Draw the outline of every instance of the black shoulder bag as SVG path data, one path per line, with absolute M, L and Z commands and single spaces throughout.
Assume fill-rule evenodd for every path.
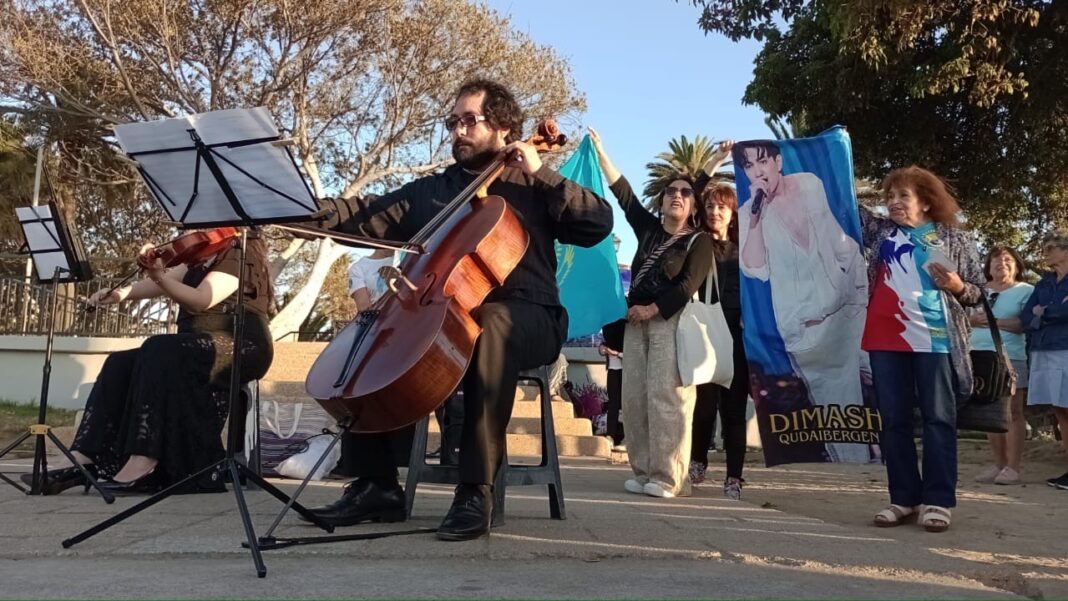
M 964 406 L 957 409 L 957 429 L 980 431 L 994 433 L 1004 433 L 1008 431 L 1011 420 L 1011 400 L 1015 391 L 1016 375 L 1004 349 L 998 326 L 991 307 L 984 292 L 981 299 L 996 351 L 970 350 L 970 356 L 973 368 L 974 386 L 972 395 Z

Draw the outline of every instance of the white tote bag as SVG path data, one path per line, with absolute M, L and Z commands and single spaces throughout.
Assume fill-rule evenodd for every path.
M 707 383 L 711 382 L 727 388 L 731 386 L 734 374 L 733 351 L 733 339 L 726 321 L 721 302 L 703 304 L 696 293 L 682 310 L 676 335 L 677 353 L 680 376 L 684 386 Z M 705 298 L 709 300 L 712 282 L 716 284 L 717 296 L 721 301 L 717 264 L 713 261 L 712 269 L 706 281 Z M 688 250 L 697 236 L 693 236 L 687 246 Z

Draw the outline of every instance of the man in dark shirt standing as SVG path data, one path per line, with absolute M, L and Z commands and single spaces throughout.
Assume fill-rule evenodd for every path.
M 520 218 L 531 240 L 524 256 L 501 287 L 491 292 L 474 316 L 483 330 L 463 382 L 464 419 L 459 458 L 460 482 L 452 505 L 436 534 L 442 540 L 467 540 L 488 534 L 492 510 L 491 484 L 503 456 L 507 424 L 510 419 L 519 371 L 551 363 L 558 355 L 567 333 L 567 315 L 558 298 L 554 240 L 590 248 L 609 234 L 613 225 L 611 207 L 598 196 L 543 165 L 534 147 L 521 141 L 523 117 L 519 105 L 508 90 L 494 81 L 476 79 L 464 84 L 444 125 L 451 133 L 456 163 L 440 173 L 416 180 L 388 194 L 371 199 L 333 200 L 334 216 L 325 225 L 337 231 L 406 242 L 499 156 L 510 156 L 508 167 L 489 188 L 489 193 L 503 197 Z M 397 521 L 405 519 L 404 496 L 398 481 L 394 458 L 411 437 L 412 428 L 390 433 L 356 435 L 358 450 L 357 479 L 349 485 L 340 501 L 312 511 L 334 525 L 351 525 L 366 521 Z

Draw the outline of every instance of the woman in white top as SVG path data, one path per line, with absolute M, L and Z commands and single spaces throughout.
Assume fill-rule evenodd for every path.
M 356 303 L 358 312 L 369 309 L 387 289 L 386 279 L 381 274 L 381 268 L 393 266 L 394 251 L 387 249 L 376 249 L 371 255 L 361 258 L 351 265 L 349 269 L 349 294 Z
M 1026 424 L 1023 413 L 1028 391 L 1028 371 L 1026 341 L 1019 315 L 1033 292 L 1033 286 L 1022 281 L 1026 266 L 1020 255 L 1013 249 L 1006 247 L 995 247 L 987 255 L 983 270 L 988 281 L 986 291 L 1006 351 L 1017 375 L 1017 389 L 1011 403 L 1012 421 L 1006 434 L 987 434 L 995 462 L 974 478 L 977 482 L 1007 485 L 1019 483 Z M 971 345 L 973 350 L 995 351 L 985 310 L 974 311 L 969 319 L 972 326 Z

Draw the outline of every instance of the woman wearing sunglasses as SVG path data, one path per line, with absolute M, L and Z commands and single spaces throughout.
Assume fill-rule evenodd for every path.
M 622 401 L 629 459 L 634 476 L 623 484 L 626 491 L 657 497 L 687 496 L 691 494 L 691 483 L 688 477 L 688 461 L 691 451 L 691 427 L 697 386 L 682 386 L 676 351 L 676 332 L 681 310 L 709 274 L 714 258 L 713 244 L 705 222 L 705 213 L 696 209 L 697 190 L 689 177 L 679 174 L 666 185 L 661 196 L 661 218 L 646 209 L 604 151 L 599 135 L 591 127 L 589 132 L 605 176 L 638 240 L 638 250 L 632 262 L 633 277 L 628 299 L 629 307 L 624 337 Z

